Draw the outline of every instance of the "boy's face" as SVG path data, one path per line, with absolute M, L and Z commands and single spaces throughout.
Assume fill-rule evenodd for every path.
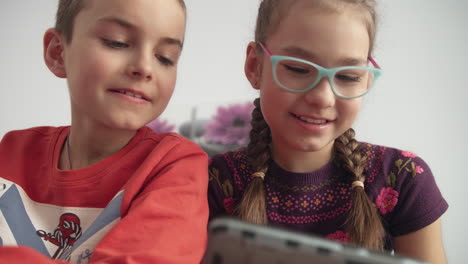
M 85 8 L 76 16 L 71 43 L 66 44 L 65 40 L 62 54 L 64 69 L 70 91 L 73 122 L 78 123 L 101 125 L 115 129 L 136 130 L 160 115 L 167 105 L 175 87 L 178 61 L 181 52 L 185 29 L 185 12 L 176 0 L 91 0 L 85 2 Z

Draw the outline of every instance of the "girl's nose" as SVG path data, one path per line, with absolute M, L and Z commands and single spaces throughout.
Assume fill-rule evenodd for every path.
M 314 88 L 304 94 L 304 98 L 307 103 L 315 106 L 321 108 L 325 108 L 332 107 L 335 103 L 335 99 L 336 101 L 335 95 L 332 90 L 328 77 L 323 77 L 319 82 Z

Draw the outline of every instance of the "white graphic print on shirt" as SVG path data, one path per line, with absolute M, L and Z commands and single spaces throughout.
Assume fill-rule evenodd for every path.
M 120 211 L 123 191 L 119 192 L 105 208 L 91 208 L 63 207 L 32 201 L 20 186 L 4 179 L 0 178 L 0 245 L 21 245 L 30 247 L 51 258 L 69 261 L 82 264 L 87 264 L 96 245 L 102 238 L 120 219 Z

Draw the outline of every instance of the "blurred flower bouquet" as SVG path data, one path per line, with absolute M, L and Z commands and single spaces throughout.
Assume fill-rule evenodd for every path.
M 222 106 L 218 107 L 217 111 L 210 122 L 209 120 L 204 126 L 205 132 L 201 138 L 199 145 L 211 156 L 229 150 L 235 149 L 244 146 L 248 143 L 250 130 L 251 130 L 251 114 L 255 106 L 250 102 L 246 103 L 234 104 L 224 107 Z
M 157 133 L 164 133 L 173 132 L 175 128 L 175 125 L 171 124 L 166 120 L 162 120 L 162 119 L 157 118 L 147 124 L 145 125 L 147 126 Z
M 196 119 L 196 108 L 192 112 L 192 120 L 181 125 L 179 131 L 181 135 L 188 138 L 198 144 L 210 157 L 216 154 L 244 146 L 248 143 L 249 135 L 251 127 L 251 114 L 255 106 L 250 102 L 246 103 L 233 104 L 225 107 L 221 106 L 217 108 L 216 112 L 210 120 L 202 119 Z
M 251 119 L 251 115 L 254 105 L 250 103 L 236 104 L 225 107 L 219 107 L 216 114 L 214 115 L 213 120 L 205 125 L 206 132 L 203 137 L 210 142 L 226 145 L 244 145 L 248 142 L 248 138 L 251 127 L 250 123 Z
M 253 103 L 247 102 L 218 107 L 215 113 L 210 120 L 202 119 L 196 119 L 196 109 L 194 108 L 192 112 L 192 120 L 184 123 L 179 128 L 179 133 L 183 136 L 191 140 L 196 143 L 210 156 L 247 145 L 249 140 L 249 135 L 251 128 L 251 114 L 254 108 Z M 176 126 L 163 119 L 157 118 L 146 125 L 157 133 L 165 133 L 174 131 Z

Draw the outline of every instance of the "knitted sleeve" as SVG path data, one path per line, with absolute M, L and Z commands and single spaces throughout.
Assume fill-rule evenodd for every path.
M 220 154 L 213 157 L 209 162 L 209 174 L 208 195 L 208 199 L 210 210 L 210 215 L 209 219 L 211 220 L 217 217 L 225 215 L 232 215 L 235 205 L 234 192 L 234 188 L 231 175 L 231 172 L 227 163 L 225 155 Z

